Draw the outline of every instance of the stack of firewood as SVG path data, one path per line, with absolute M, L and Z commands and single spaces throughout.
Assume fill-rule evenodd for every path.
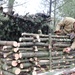
M 20 65 L 21 68 L 26 68 L 26 65 L 28 69 L 28 67 L 31 68 L 32 68 L 32 75 L 34 75 L 36 73 L 43 71 L 49 70 L 49 54 L 50 56 L 49 49 L 49 36 L 48 35 L 38 34 L 26 33 L 22 33 L 22 37 L 19 38 L 19 40 L 18 47 L 19 47 L 17 51 L 19 51 L 19 56 L 21 61 L 23 61 Z M 27 59 L 27 61 L 25 64 L 25 60 Z
M 0 58 L 1 56 L 0 61 L 0 73 L 6 75 L 8 74 L 9 75 L 19 74 L 20 72 L 20 68 L 18 67 L 14 67 L 18 64 L 14 61 L 18 59 L 17 56 L 18 54 L 14 52 L 15 48 L 19 47 L 18 46 L 18 43 L 15 41 L 0 41 Z
M 71 45 L 71 38 L 70 40 L 69 36 L 65 36 L 59 35 L 61 36 L 57 35 L 51 35 L 51 42 L 52 50 L 51 55 L 52 59 L 50 60 L 52 60 L 51 67 L 53 69 L 59 69 L 70 68 L 74 66 L 75 64 L 74 65 L 75 61 L 75 58 L 74 60 L 75 54 L 74 56 L 75 51 L 73 50 L 72 49 L 70 53 L 64 53 L 63 50 L 64 48 L 72 46 Z
M 1 69 L 3 74 L 5 75 L 9 74 L 7 75 L 35 75 L 40 72 L 44 72 L 49 70 L 49 63 L 50 65 L 49 57 L 50 53 L 49 52 L 49 37 L 48 35 L 38 34 L 26 33 L 22 33 L 22 35 L 19 39 L 19 40 L 18 44 L 17 42 L 12 42 L 7 45 L 4 45 L 1 51 L 2 56 L 1 59 Z M 7 41 L 6 44 L 8 43 Z
M 1 66 L 0 64 L 0 70 L 1 74 L 8 75 L 6 74 L 11 75 L 36 75 L 41 72 L 46 72 L 44 71 L 59 69 L 70 68 L 74 66 L 75 61 L 74 57 L 75 59 L 75 54 L 74 56 L 75 51 L 73 50 L 68 54 L 64 53 L 63 50 L 65 48 L 70 46 L 71 45 L 71 41 L 69 37 L 70 36 L 66 36 L 50 35 L 52 34 L 48 35 L 39 34 L 27 33 L 22 33 L 21 37 L 19 38 L 19 42 L 11 41 L 0 41 L 0 58 L 1 56 L 0 62 Z

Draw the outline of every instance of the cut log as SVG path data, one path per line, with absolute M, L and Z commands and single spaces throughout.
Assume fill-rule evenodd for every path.
M 0 41 L 0 45 L 1 45 L 5 46 L 4 45 L 8 46 L 12 46 L 17 47 L 18 45 L 19 44 L 15 41 Z
M 3 74 L 1 75 L 16 75 L 12 73 L 5 70 L 2 70 Z
M 71 42 L 71 39 L 61 39 L 57 38 L 59 39 L 55 38 L 52 38 L 52 41 L 64 42 Z
M 20 66 L 20 68 L 27 68 L 32 66 L 34 64 L 28 63 L 21 63 Z
M 22 36 L 34 36 L 39 35 L 41 37 L 48 37 L 46 38 L 50 37 L 47 35 L 39 34 L 27 33 L 22 33 Z
M 14 67 L 16 68 L 9 69 L 8 71 L 13 73 L 17 75 L 18 73 L 19 75 L 21 71 L 20 68 Z
M 31 52 L 19 53 L 19 57 L 21 58 L 24 57 L 22 58 L 31 57 L 45 57 L 49 56 L 49 52 L 45 51 L 41 52 L 43 51 L 39 51 L 35 52 Z
M 25 46 L 23 47 L 28 46 L 48 46 L 50 44 L 47 43 L 35 42 L 36 43 L 30 42 L 25 43 L 27 42 L 21 42 L 23 43 L 18 43 L 18 47 Z

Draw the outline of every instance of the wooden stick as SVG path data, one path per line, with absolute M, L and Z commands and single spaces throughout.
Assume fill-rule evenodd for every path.
M 34 36 L 38 35 L 44 37 L 50 37 L 47 35 L 39 34 L 27 33 L 22 33 L 22 36 Z
M 32 66 L 34 64 L 28 63 L 21 63 L 20 66 L 20 68 L 27 68 Z
M 57 38 L 59 39 L 55 38 L 52 38 L 52 41 L 64 42 L 71 42 L 71 39 L 61 39 Z
M 15 41 L 0 41 L 0 45 L 1 45 L 5 46 L 4 45 L 8 46 L 12 46 L 17 47 L 18 45 L 19 44 Z
M 68 47 L 72 44 L 63 44 L 59 43 L 57 44 L 53 44 L 53 46 L 60 47 Z
M 27 42 L 20 42 L 22 43 L 18 43 L 18 47 L 25 46 L 23 47 L 28 46 L 36 46 L 34 45 L 39 46 L 48 46 L 50 44 L 46 43 L 36 42 L 37 43 L 29 42 L 25 43 Z
M 2 70 L 3 74 L 2 72 L 2 75 L 14 75 L 14 74 L 5 70 Z

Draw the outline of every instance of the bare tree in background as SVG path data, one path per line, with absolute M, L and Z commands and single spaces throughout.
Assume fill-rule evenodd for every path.
M 13 9 L 13 5 L 15 0 L 8 0 L 8 11 L 10 14 Z
M 53 28 L 53 30 L 55 26 L 57 21 L 59 20 L 57 19 L 61 19 L 60 18 L 59 14 L 60 16 L 59 7 L 60 9 L 62 2 L 63 4 L 63 0 L 43 0 L 42 3 L 42 4 L 47 10 L 46 9 L 47 13 L 47 15 L 48 13 L 53 20 L 52 24 Z M 44 11 L 45 11 L 45 10 L 44 9 Z

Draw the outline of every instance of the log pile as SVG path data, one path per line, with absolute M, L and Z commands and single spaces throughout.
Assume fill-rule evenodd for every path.
M 52 34 L 48 35 L 39 34 L 27 33 L 22 33 L 20 39 L 19 37 L 19 42 L 11 41 L 0 41 L 0 58 L 1 56 L 0 62 L 1 66 L 0 64 L 0 73 L 4 75 L 8 75 L 6 74 L 11 75 L 36 75 L 41 72 L 45 72 L 49 70 L 63 69 L 70 68 L 74 67 L 75 60 L 74 56 L 75 58 L 74 52 L 75 54 L 75 52 L 73 49 L 69 54 L 63 53 L 62 49 L 63 51 L 63 48 L 65 48 L 71 45 L 71 39 L 70 41 L 69 36 L 64 36 L 50 35 Z
M 75 63 L 74 65 L 75 61 L 75 57 L 74 59 L 75 55 L 74 56 L 75 51 L 73 50 L 68 54 L 63 52 L 63 49 L 70 46 L 71 44 L 71 38 L 70 40 L 69 36 L 65 36 L 59 35 L 61 36 L 55 35 L 51 35 L 50 38 L 51 42 L 50 40 L 52 48 L 51 51 L 51 59 L 49 60 L 53 61 L 51 63 L 51 69 L 62 69 L 66 68 L 64 69 L 74 67 Z
M 9 74 L 7 75 L 35 75 L 40 72 L 43 72 L 49 70 L 49 62 L 50 64 L 49 57 L 50 53 L 49 52 L 49 47 L 48 49 L 49 45 L 49 37 L 48 35 L 38 34 L 26 33 L 22 33 L 22 35 L 19 39 L 19 40 L 18 44 L 17 42 L 4 41 L 6 42 L 1 41 L 0 44 L 3 46 L 1 52 L 2 55 L 1 60 L 1 69 L 3 74 L 5 75 Z
M 49 36 L 48 35 L 38 34 L 26 33 L 22 33 L 22 37 L 19 38 L 19 46 L 18 44 L 19 47 L 17 51 L 19 51 L 20 62 L 21 61 L 23 61 L 24 59 L 24 62 L 20 64 L 21 69 L 22 68 L 26 68 L 26 65 L 28 70 L 28 68 L 32 68 L 32 75 L 36 75 L 38 72 L 45 71 L 49 70 L 49 54 L 50 56 L 49 51 L 49 47 L 48 49 L 49 43 Z M 25 63 L 25 59 L 27 59 L 27 62 Z
M 8 75 L 6 74 L 11 75 L 12 75 L 20 73 L 20 68 L 16 67 L 13 67 L 17 64 L 13 61 L 17 59 L 16 55 L 17 56 L 16 52 L 15 54 L 13 50 L 14 49 L 18 47 L 18 43 L 15 41 L 0 41 L 0 74 L 4 75 Z

